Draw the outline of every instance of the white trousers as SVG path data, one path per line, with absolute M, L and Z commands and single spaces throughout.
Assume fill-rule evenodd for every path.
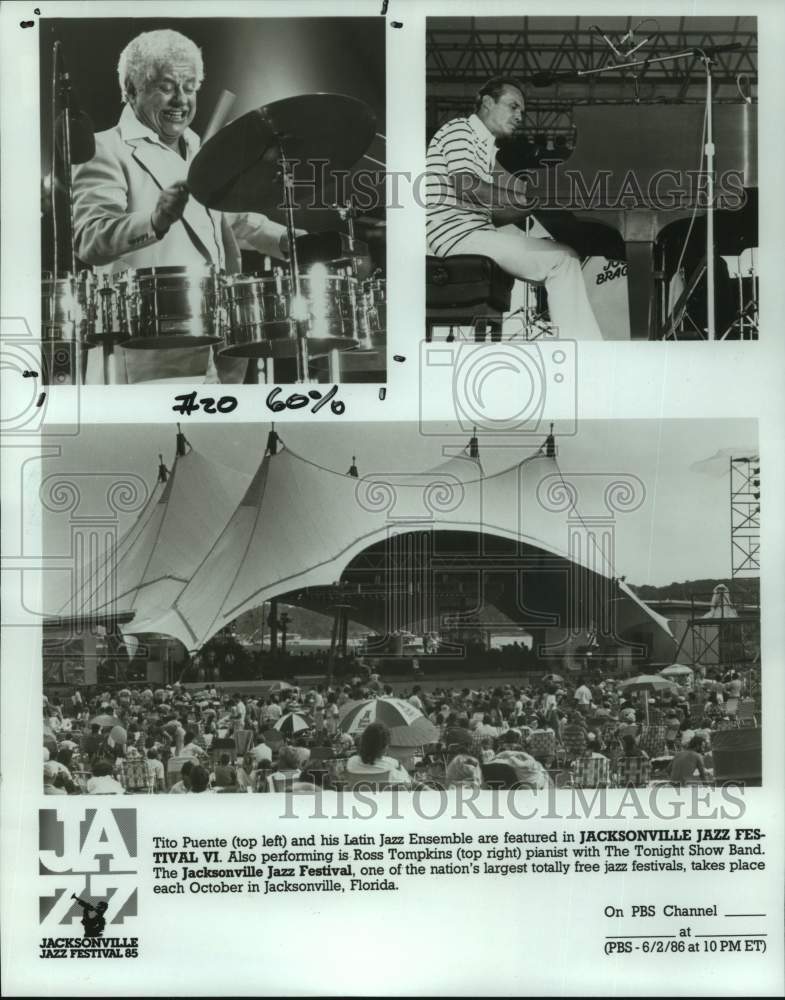
M 516 279 L 545 284 L 551 321 L 556 327 L 561 338 L 583 341 L 603 339 L 588 298 L 578 255 L 570 248 L 552 240 L 527 235 L 515 225 L 511 224 L 491 230 L 480 230 L 469 234 L 447 255 L 472 254 L 486 256 Z

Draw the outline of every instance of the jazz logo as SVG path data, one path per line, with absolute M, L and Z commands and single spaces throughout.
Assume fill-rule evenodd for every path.
M 71 808 L 67 806 L 39 810 L 39 915 L 42 928 L 57 934 L 67 929 L 78 935 L 83 912 L 72 897 L 107 902 L 106 925 L 119 924 L 128 929 L 126 918 L 137 915 L 138 849 L 136 810 L 100 806 Z

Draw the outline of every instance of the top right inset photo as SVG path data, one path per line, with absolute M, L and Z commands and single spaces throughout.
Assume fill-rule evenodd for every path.
M 426 32 L 427 156 L 425 198 L 427 218 L 426 339 L 488 341 L 563 338 L 584 341 L 758 340 L 757 21 L 756 17 L 610 17 L 429 17 Z

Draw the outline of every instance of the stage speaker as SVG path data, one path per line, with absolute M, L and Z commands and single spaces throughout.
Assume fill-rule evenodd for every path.
M 717 783 L 740 780 L 752 785 L 760 785 L 762 777 L 762 764 L 761 729 L 757 727 L 744 727 L 740 728 L 716 731 L 711 734 L 712 752 L 714 764 L 714 776 Z

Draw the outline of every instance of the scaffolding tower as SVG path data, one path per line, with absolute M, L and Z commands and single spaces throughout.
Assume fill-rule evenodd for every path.
M 734 457 L 730 458 L 730 514 L 731 536 L 731 574 L 733 578 L 759 576 L 760 570 L 760 463 L 759 456 Z
M 675 654 L 675 662 L 686 662 L 702 673 L 711 668 L 744 667 L 760 663 L 760 610 L 758 602 L 731 600 L 725 588 L 725 599 L 717 603 L 713 594 L 715 604 L 710 614 L 705 613 L 697 604 L 707 605 L 707 595 L 691 595 L 691 613 Z

